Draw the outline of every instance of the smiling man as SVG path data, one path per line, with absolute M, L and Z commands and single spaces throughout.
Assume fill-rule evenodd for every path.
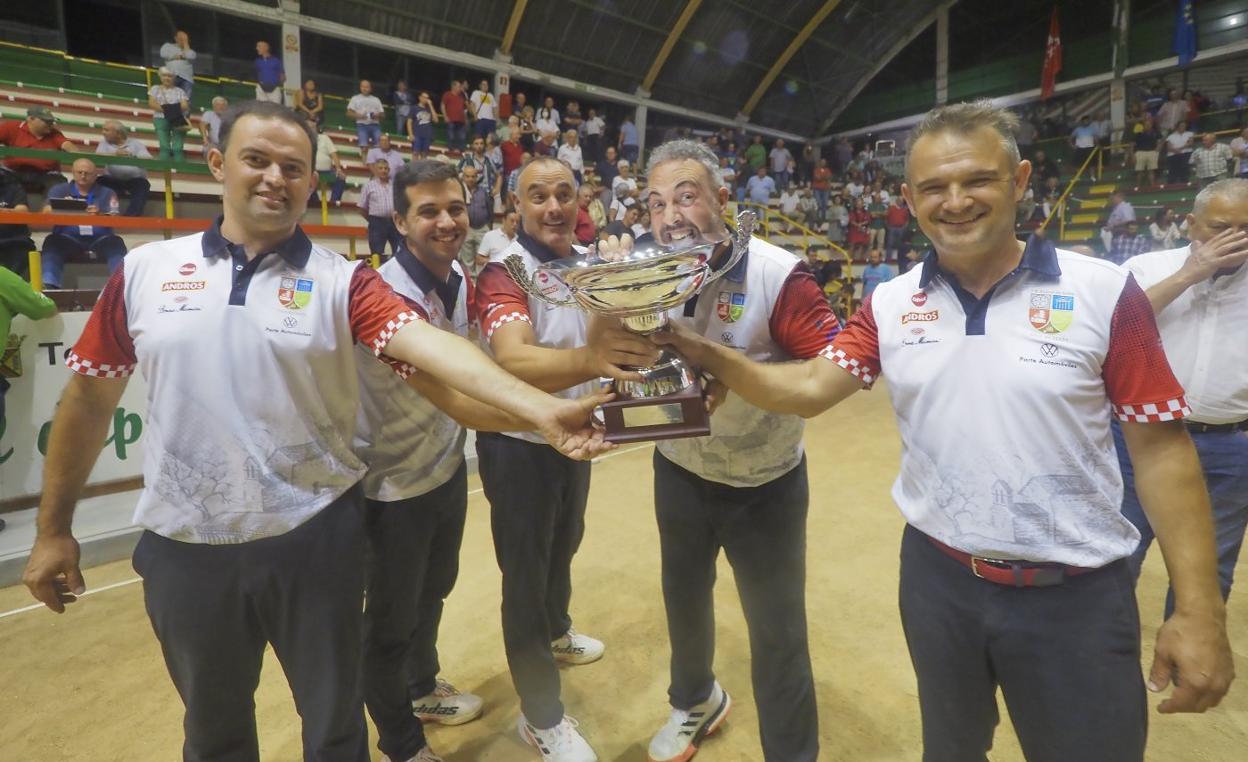
M 183 756 L 189 760 L 259 760 L 253 698 L 266 645 L 271 644 L 286 674 L 303 723 L 303 757 L 328 762 L 365 762 L 369 757 L 359 679 L 365 545 L 358 486 L 367 469 L 351 448 L 359 401 L 355 345 L 362 344 L 401 374 L 428 375 L 430 387 L 454 389 L 528 422 L 569 457 L 590 457 L 604 449 L 599 436 L 588 433 L 589 405 L 551 397 L 507 375 L 468 341 L 430 325 L 372 270 L 311 242 L 298 226 L 313 180 L 315 134 L 301 117 L 277 104 L 247 101 L 227 111 L 207 165 L 223 187 L 224 214 L 204 233 L 146 245 L 130 253 L 106 286 L 66 363 L 75 372 L 59 402 L 50 437 L 35 542 L 23 580 L 36 598 L 58 613 L 85 591 L 71 520 L 76 502 L 98 452 L 129 375 L 140 368 L 149 385 L 144 489 L 138 500 L 134 522 L 146 529 L 135 550 L 134 567 L 144 579 L 145 606 L 185 709 Z
M 1014 215 L 1031 173 L 1014 140 L 1017 117 L 984 101 L 943 107 L 928 113 L 911 134 L 903 194 L 934 249 L 919 267 L 879 286 L 820 357 L 797 364 L 764 364 L 677 327 L 667 339 L 753 404 L 775 411 L 814 416 L 886 374 L 903 444 L 900 472 L 891 492 L 908 523 L 902 538 L 900 596 L 901 616 L 918 682 L 926 762 L 985 760 L 998 719 L 996 691 L 1000 686 L 1028 760 L 1143 760 L 1147 721 L 1138 615 L 1127 561 L 1140 535 L 1120 511 L 1122 485 L 1110 432 L 1111 415 L 1119 419 L 1137 474 L 1136 487 L 1165 556 L 1178 606 L 1158 633 L 1149 687 L 1160 692 L 1173 680 L 1175 693 L 1160 705 L 1161 712 L 1202 711 L 1219 703 L 1234 675 L 1218 586 L 1209 503 L 1194 448 L 1180 420 L 1188 411 L 1182 390 L 1166 363 L 1147 296 L 1123 268 L 1032 240 L 1025 245 L 1014 237 Z

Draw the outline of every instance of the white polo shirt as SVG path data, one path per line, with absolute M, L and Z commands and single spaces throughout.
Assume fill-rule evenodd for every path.
M 397 376 L 388 365 L 368 356 L 372 353 L 361 345 L 357 347 L 359 373 L 362 391 L 355 442 L 358 455 L 369 468 L 363 484 L 366 498 L 382 502 L 394 502 L 424 495 L 446 483 L 464 462 L 465 430 L 453 419 Z M 441 281 L 403 244 L 394 256 L 378 269 L 378 274 L 432 325 L 467 338 L 474 295 L 472 283 L 457 260 L 446 282 Z
M 135 523 L 166 537 L 190 543 L 233 544 L 283 534 L 310 519 L 360 480 L 366 469 L 352 448 L 359 397 L 353 344 L 361 343 L 379 356 L 400 326 L 420 318 L 371 270 L 312 243 L 300 230 L 276 249 L 248 261 L 242 249 L 221 237 L 219 219 L 208 232 L 142 246 L 130 252 L 105 288 L 66 363 L 73 371 L 90 376 L 122 378 L 140 367 L 148 387 L 143 490 L 136 508 Z
M 978 301 L 938 269 L 934 253 L 920 266 L 878 287 L 824 354 L 868 384 L 884 372 L 902 440 L 901 468 L 891 494 L 909 523 L 949 546 L 980 556 L 1100 567 L 1133 552 L 1139 533 L 1121 513 L 1122 482 L 1110 428 L 1111 416 L 1138 422 L 1177 420 L 1189 413 L 1181 388 L 1167 364 L 1147 297 L 1124 268 L 1031 240 L 1018 267 Z
M 1157 323 L 1170 364 L 1185 390 L 1193 421 L 1210 424 L 1225 424 L 1248 420 L 1248 339 L 1244 336 L 1248 323 L 1248 267 L 1241 266 L 1235 273 L 1204 281 L 1185 290 L 1157 316 Z M 1146 290 L 1175 274 L 1190 255 L 1190 245 L 1181 248 L 1152 252 L 1130 258 L 1124 265 Z
M 478 317 L 483 345 L 492 354 L 490 339 L 498 328 L 509 322 L 522 321 L 531 324 L 538 345 L 556 349 L 569 349 L 585 346 L 587 338 L 587 316 L 580 308 L 555 306 L 529 294 L 510 277 L 502 263 L 512 253 L 520 255 L 531 277 L 541 264 L 557 259 L 558 255 L 531 237 L 521 227 L 517 232 L 517 237 L 507 249 L 491 255 L 490 261 L 479 274 L 476 293 Z M 542 273 L 536 276 L 536 284 L 545 293 L 557 299 L 567 298 L 568 292 L 562 284 Z M 595 381 L 588 381 L 553 394 L 568 399 L 575 399 L 594 392 L 597 387 Z M 546 440 L 532 432 L 507 432 L 510 436 L 545 445 Z M 573 246 L 575 254 L 583 253 L 585 248 Z
M 729 346 L 757 362 L 784 362 L 815 357 L 836 334 L 839 326 L 820 287 L 798 257 L 761 239 L 752 238 L 747 252 L 737 266 L 704 288 L 697 298 L 669 312 L 669 316 L 716 343 Z M 665 458 L 702 478 L 735 487 L 754 487 L 773 481 L 795 468 L 802 461 L 804 421 L 799 416 L 770 413 L 747 402 L 739 395 L 730 394 L 710 419 L 710 436 L 658 441 L 657 448 Z

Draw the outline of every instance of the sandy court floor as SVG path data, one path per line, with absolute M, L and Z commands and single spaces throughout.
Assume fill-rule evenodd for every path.
M 897 558 L 902 521 L 888 494 L 900 450 L 884 389 L 856 396 L 808 426 L 812 502 L 809 521 L 808 615 L 820 711 L 823 759 L 853 762 L 920 759 L 917 697 L 896 608 Z M 165 762 L 180 758 L 181 705 L 165 671 L 128 561 L 86 570 L 87 585 L 95 590 L 60 618 L 40 609 L 1 617 L 0 624 L 0 762 Z M 608 653 L 600 663 L 563 670 L 564 699 L 602 760 L 643 762 L 649 737 L 666 718 L 667 637 L 660 594 L 657 536 L 652 513 L 650 445 L 623 449 L 595 466 L 586 537 L 574 566 L 573 614 L 577 628 L 606 640 Z M 506 667 L 499 624 L 500 581 L 489 535 L 488 507 L 474 479 L 459 583 L 447 606 L 440 636 L 445 678 L 486 698 L 484 717 L 459 728 L 430 728 L 431 743 L 447 760 L 532 760 L 538 757 L 513 732 L 518 705 Z M 718 595 L 717 672 L 736 704 L 724 731 L 704 745 L 698 762 L 761 760 L 749 675 L 749 648 L 730 569 L 722 560 Z M 1219 709 L 1206 716 L 1151 716 L 1149 760 L 1238 762 L 1248 750 L 1248 688 L 1242 679 Z M 256 701 L 263 759 L 299 760 L 299 721 L 279 666 L 269 653 Z M 1166 580 L 1159 553 L 1152 553 L 1139 589 L 1147 664 L 1160 615 Z M 1248 593 L 1242 583 L 1231 600 L 1230 623 L 1238 673 L 1248 679 Z M 1009 762 L 1023 759 L 1008 722 L 1002 722 L 992 760 Z M 32 603 L 24 588 L 0 589 L 0 615 Z

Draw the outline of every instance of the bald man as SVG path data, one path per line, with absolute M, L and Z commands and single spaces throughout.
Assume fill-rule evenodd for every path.
M 61 289 L 64 264 L 72 258 L 107 262 L 110 276 L 121 264 L 127 250 L 125 242 L 111 228 L 94 224 L 92 220 L 84 219 L 82 225 L 57 225 L 45 239 L 42 248 L 42 273 L 44 289 Z M 119 203 L 115 192 L 97 182 L 99 172 L 95 163 L 88 158 L 79 158 L 72 166 L 72 181 L 53 186 L 48 193 L 49 202 L 55 199 L 78 199 L 86 202 L 85 212 L 89 215 L 118 215 Z

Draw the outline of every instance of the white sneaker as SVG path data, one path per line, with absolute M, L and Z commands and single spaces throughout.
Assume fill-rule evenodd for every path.
M 434 753 L 430 746 L 426 745 L 414 756 L 405 762 L 444 762 L 442 758 Z M 390 758 L 386 755 L 382 755 L 381 762 L 391 762 Z
M 462 693 L 447 681 L 438 678 L 434 691 L 428 695 L 412 700 L 412 710 L 415 717 L 425 722 L 434 722 L 445 725 L 458 725 L 466 723 L 482 714 L 483 702 L 479 696 L 468 693 Z
M 673 709 L 668 721 L 651 740 L 648 751 L 649 762 L 684 762 L 692 758 L 705 738 L 720 728 L 732 706 L 730 696 L 716 681 L 709 699 L 687 710 Z
M 551 647 L 556 660 L 570 664 L 579 665 L 591 663 L 601 658 L 605 650 L 605 646 L 601 641 L 577 632 L 574 628 L 570 628 L 563 636 L 552 642 Z
M 577 730 L 578 724 L 574 718 L 565 715 L 560 724 L 550 729 L 538 729 L 531 725 L 521 712 L 518 721 L 518 732 L 523 740 L 540 751 L 543 759 L 549 762 L 597 762 L 597 756 L 589 745 Z

